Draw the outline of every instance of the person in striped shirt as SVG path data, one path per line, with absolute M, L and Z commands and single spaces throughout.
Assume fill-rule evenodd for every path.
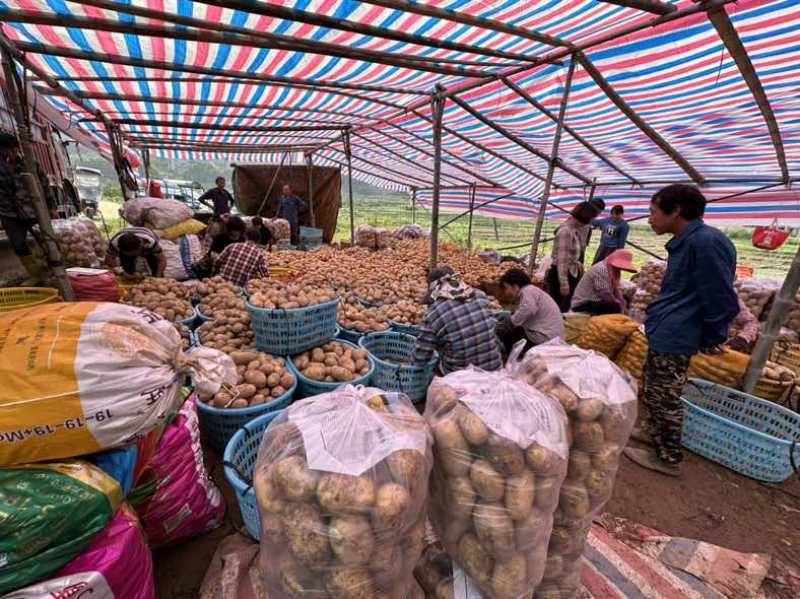
M 586 202 L 582 202 L 573 208 L 565 223 L 557 228 L 551 256 L 552 263 L 545 280 L 548 292 L 563 313 L 569 310 L 573 293 L 583 271 L 582 255 L 585 248 L 587 225 L 597 215 L 597 210 Z
M 463 283 L 451 269 L 444 267 L 431 272 L 428 278 L 430 288 L 429 299 L 430 304 L 425 316 L 412 357 L 412 363 L 427 364 L 433 357 L 436 351 L 439 355 L 439 373 L 445 374 L 473 366 L 488 371 L 499 370 L 503 365 L 499 342 L 494 332 L 494 323 L 486 294 Z
M 216 262 L 215 267 L 220 276 L 238 286 L 243 286 L 250 280 L 254 278 L 265 278 L 269 275 L 264 248 L 258 245 L 260 234 L 256 229 L 248 229 L 244 235 L 244 243 L 232 243 L 225 247 Z
M 106 256 L 106 265 L 110 267 L 122 266 L 123 274 L 126 278 L 133 278 L 136 274 L 137 259 L 142 258 L 146 261 L 152 276 L 157 277 L 162 277 L 166 266 L 166 260 L 159 243 L 159 239 L 151 230 L 144 227 L 129 227 L 120 231 L 109 241 Z
M 619 249 L 613 252 L 603 260 L 595 264 L 583 275 L 576 288 L 571 304 L 571 311 L 587 313 L 594 315 L 618 313 L 623 312 L 626 306 L 624 298 L 620 289 L 621 271 L 637 272 L 632 260 L 632 254 L 629 250 Z

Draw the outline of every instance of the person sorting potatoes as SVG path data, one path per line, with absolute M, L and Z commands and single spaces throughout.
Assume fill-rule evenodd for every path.
M 250 280 L 256 278 L 264 278 L 268 276 L 268 268 L 264 249 L 258 245 L 260 238 L 260 232 L 254 229 L 249 229 L 244 233 L 244 243 L 232 243 L 223 250 L 216 262 L 216 269 L 218 274 L 225 279 L 238 286 L 243 286 Z
M 595 315 L 621 313 L 627 305 L 620 289 L 621 271 L 636 272 L 636 268 L 632 260 L 633 254 L 628 250 L 620 249 L 614 251 L 601 261 L 593 265 L 583 276 L 577 285 L 571 305 L 572 312 L 581 312 Z
M 499 281 L 502 292 L 516 303 L 516 308 L 510 316 L 501 317 L 496 326 L 496 333 L 504 348 L 507 357 L 516 343 L 524 339 L 525 343 L 520 358 L 531 348 L 556 338 L 564 339 L 565 334 L 564 323 L 560 308 L 549 294 L 532 284 L 530 276 L 523 269 L 510 269 L 503 274 Z
M 145 259 L 152 277 L 163 277 L 166 264 L 166 260 L 159 243 L 159 239 L 151 230 L 144 227 L 130 227 L 120 231 L 109 241 L 106 256 L 106 266 L 113 267 L 121 266 L 124 278 L 135 278 L 137 274 L 137 263 L 139 258 Z
M 429 292 L 429 303 L 412 357 L 412 362 L 421 365 L 427 364 L 434 356 L 434 352 L 439 352 L 439 374 L 446 374 L 472 366 L 488 371 L 499 370 L 503 364 L 500 348 L 494 332 L 494 323 L 486 294 L 462 282 L 450 267 L 435 268 L 428 276 Z

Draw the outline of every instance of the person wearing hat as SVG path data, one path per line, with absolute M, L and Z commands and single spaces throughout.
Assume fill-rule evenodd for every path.
M 582 202 L 573 208 L 565 223 L 556 230 L 551 257 L 552 265 L 548 271 L 545 279 L 547 291 L 556 303 L 562 312 L 567 312 L 570 307 L 573 293 L 583 272 L 583 265 L 581 258 L 585 249 L 586 229 L 590 222 L 598 213 L 596 208 L 587 202 Z
M 500 370 L 503 364 L 499 343 L 494 331 L 494 323 L 486 294 L 460 281 L 458 276 L 449 266 L 431 270 L 428 279 L 429 287 L 428 306 L 412 356 L 412 363 L 421 365 L 430 362 L 436 352 L 439 356 L 439 374 L 446 374 L 472 366 L 488 371 Z
M 571 304 L 571 311 L 587 313 L 594 315 L 620 313 L 625 309 L 625 300 L 620 289 L 621 271 L 636 272 L 637 270 L 632 260 L 632 254 L 629 250 L 619 249 L 610 254 L 603 260 L 593 265 L 583 276 L 576 287 Z

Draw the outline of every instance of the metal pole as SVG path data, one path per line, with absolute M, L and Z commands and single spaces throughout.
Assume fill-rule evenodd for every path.
M 532 274 L 535 268 L 539 244 L 555 170 L 558 159 L 558 153 L 563 125 L 570 92 L 575 65 L 575 60 L 571 59 L 569 65 L 566 77 L 564 90 L 559 111 L 559 115 L 554 136 L 550 157 L 550 161 L 543 191 L 541 203 L 535 227 L 533 239 L 531 247 L 530 258 L 528 270 Z
M 123 204 L 127 199 L 127 192 L 128 190 L 123 173 L 124 165 L 118 142 L 117 130 L 117 126 L 104 121 L 104 123 L 109 142 L 112 155 L 113 164 L 117 175 L 121 191 Z
M 150 183 L 151 178 L 150 163 L 150 152 L 148 148 L 144 148 L 142 151 L 142 160 L 144 168 L 145 180 L 146 184 L 145 191 L 146 195 L 149 195 Z
M 416 188 L 412 188 L 411 202 L 412 218 L 412 223 L 416 225 L 416 194 L 417 190 Z
M 343 132 L 343 142 L 346 155 L 346 159 L 348 170 L 348 189 L 349 205 L 350 227 L 350 239 L 351 247 L 355 245 L 354 205 L 353 201 L 352 180 L 352 160 L 349 128 Z
M 310 153 L 306 155 L 306 159 L 308 183 L 308 200 L 310 216 L 310 223 L 311 227 L 316 227 L 315 219 L 315 215 L 313 201 L 313 154 Z
M 439 204 L 440 200 L 442 137 L 442 125 L 445 100 L 443 87 L 437 84 L 436 91 L 432 97 L 433 135 L 434 157 L 434 167 L 432 201 L 431 242 L 430 270 L 436 268 L 438 260 Z
M 786 277 L 781 288 L 776 295 L 763 330 L 752 352 L 750 362 L 742 384 L 743 392 L 752 393 L 762 373 L 763 369 L 782 326 L 787 318 L 800 284 L 800 242 L 798 248 Z
M 38 223 L 49 269 L 53 274 L 61 297 L 66 301 L 74 301 L 75 297 L 63 264 L 61 254 L 56 242 L 45 198 L 45 194 L 38 176 L 37 164 L 31 143 L 32 137 L 26 116 L 27 106 L 23 106 L 20 95 L 19 80 L 8 51 L 2 51 L 2 65 L 10 101 L 16 122 L 19 143 L 22 154 L 25 171 L 22 177 Z
M 473 225 L 474 203 L 475 199 L 476 189 L 475 185 L 473 184 L 470 191 L 469 217 L 468 226 L 468 237 L 467 244 L 468 250 L 472 250 L 472 233 Z

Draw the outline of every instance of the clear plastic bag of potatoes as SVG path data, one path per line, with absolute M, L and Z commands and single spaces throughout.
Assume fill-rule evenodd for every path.
M 70 265 L 82 267 L 100 267 L 105 258 L 106 246 L 96 225 L 92 220 L 82 215 L 74 218 L 53 220 L 52 224 L 55 240 L 64 259 Z
M 566 415 L 557 402 L 503 372 L 486 372 L 471 368 L 435 379 L 428 391 L 425 418 L 432 430 L 434 439 L 434 464 L 430 486 L 430 520 L 437 535 L 454 561 L 478 587 L 486 599 L 527 599 L 542 576 L 559 490 L 566 472 L 568 451 Z
M 611 496 L 620 456 L 636 420 L 637 408 L 635 385 L 629 376 L 604 356 L 590 350 L 584 350 L 555 340 L 530 349 L 520 363 L 516 350 L 509 359 L 507 369 L 519 378 L 545 394 L 559 401 L 568 416 L 570 444 L 568 472 L 560 491 L 543 579 L 533 597 L 541 599 L 566 599 L 575 596 L 580 587 L 581 558 L 592 521 Z
M 262 524 L 260 563 L 270 597 L 345 599 L 406 599 L 414 584 L 413 571 L 424 545 L 428 479 L 432 463 L 431 438 L 426 424 L 406 396 L 370 388 L 349 386 L 295 403 L 273 422 L 262 439 L 254 472 L 254 483 Z

